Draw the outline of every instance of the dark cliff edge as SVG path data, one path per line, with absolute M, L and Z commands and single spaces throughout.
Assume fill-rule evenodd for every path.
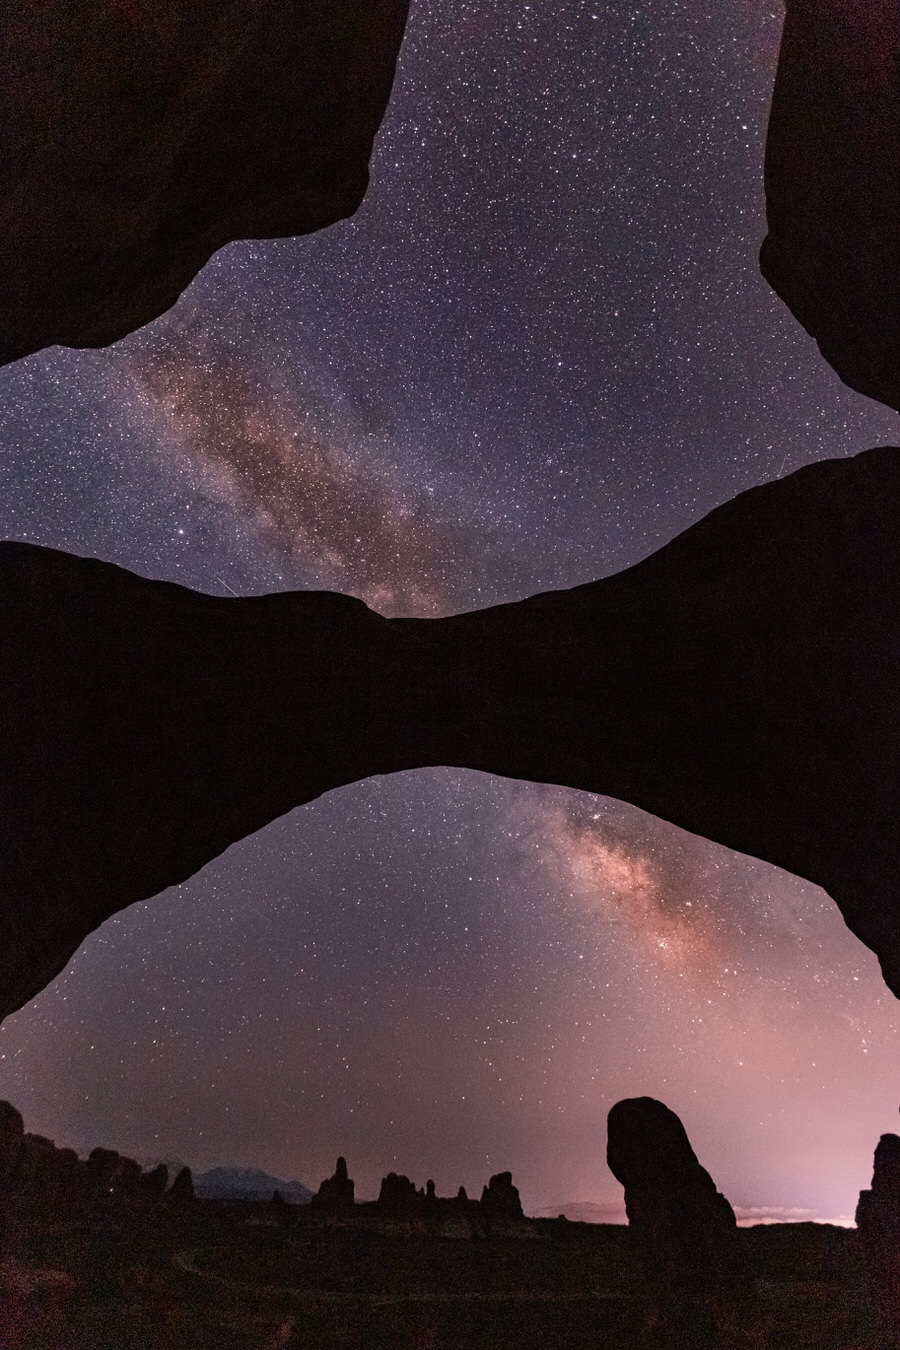
M 409 0 L 246 0 L 172 0 L 156 6 L 124 5 L 115 0 L 42 0 L 37 4 L 5 6 L 0 23 L 2 85 L 0 125 L 0 364 L 51 345 L 100 346 L 118 339 L 167 310 L 214 252 L 233 239 L 305 235 L 353 213 L 366 192 L 370 151 L 389 96 Z
M 900 58 L 900 0 L 861 3 L 857 0 L 788 0 L 768 133 L 765 176 L 769 232 L 759 257 L 764 276 L 818 343 L 823 356 L 849 386 L 900 411 L 900 135 L 900 104 L 897 97 L 897 71 Z
M 0 546 L 0 1014 L 16 1010 L 60 972 L 85 936 L 114 912 L 186 878 L 234 841 L 326 791 L 370 775 L 444 763 L 620 797 L 700 835 L 786 868 L 825 887 L 852 930 L 879 956 L 888 986 L 900 995 L 900 936 L 897 923 L 900 757 L 900 449 L 881 448 L 850 458 L 822 462 L 736 497 L 634 568 L 588 585 L 441 620 L 383 619 L 357 600 L 322 591 L 225 600 L 140 578 L 113 565 L 18 543 Z

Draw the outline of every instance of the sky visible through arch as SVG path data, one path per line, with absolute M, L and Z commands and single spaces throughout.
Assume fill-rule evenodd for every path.
M 392 102 L 377 143 L 369 194 L 355 218 L 307 239 L 234 244 L 218 254 L 169 314 L 105 352 L 50 351 L 0 370 L 0 531 L 222 595 L 311 586 L 350 591 L 386 614 L 442 615 L 590 580 L 633 564 L 724 500 L 812 461 L 900 441 L 896 414 L 845 389 L 758 273 L 764 134 L 782 15 L 774 3 L 507 4 L 414 0 Z M 83 1149 L 102 1143 L 144 1158 L 178 1156 L 200 1167 L 233 1161 L 317 1183 L 343 1152 L 365 1197 L 389 1169 L 475 1193 L 490 1173 L 510 1167 L 528 1209 L 586 1200 L 617 1216 L 622 1192 L 605 1167 L 605 1112 L 622 1096 L 652 1094 L 680 1113 L 701 1160 L 736 1206 L 774 1216 L 851 1216 L 879 1135 L 898 1126 L 900 1007 L 826 895 L 813 886 L 600 797 L 443 768 L 359 783 L 306 806 L 231 849 L 189 882 L 116 917 L 85 943 L 64 975 L 0 1029 L 0 1092 L 24 1112 L 27 1127 Z

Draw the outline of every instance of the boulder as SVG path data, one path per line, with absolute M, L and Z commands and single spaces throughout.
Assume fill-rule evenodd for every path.
M 21 543 L 0 543 L 0 810 L 6 844 L 0 853 L 0 1016 L 21 1007 L 62 970 L 84 937 L 113 913 L 182 881 L 233 842 L 304 801 L 369 775 L 443 763 L 617 796 L 698 834 L 801 875 L 830 891 L 851 929 L 879 956 L 887 984 L 900 995 L 900 820 L 894 806 L 900 794 L 900 450 L 885 446 L 851 458 L 823 461 L 735 498 L 627 572 L 572 589 L 438 620 L 385 619 L 351 597 L 319 592 L 222 599 L 135 576 L 115 566 Z
M 660 1101 L 647 1097 L 620 1100 L 609 1112 L 607 1160 L 611 1171 L 624 1188 L 632 1245 L 649 1282 L 660 1287 L 723 1282 L 739 1278 L 742 1272 L 734 1211 L 696 1157 L 680 1118 Z
M 233 239 L 303 235 L 352 214 L 366 192 L 370 151 L 390 90 L 409 0 L 227 0 L 168 0 L 162 5 L 121 4 L 120 0 L 35 0 L 27 5 L 3 7 L 0 27 L 3 114 L 0 120 L 0 276 L 0 362 L 13 360 L 50 344 L 104 346 L 151 320 L 170 307 L 213 252 Z

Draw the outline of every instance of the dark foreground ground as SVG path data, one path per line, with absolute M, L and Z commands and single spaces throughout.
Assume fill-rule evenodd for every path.
M 213 1202 L 155 1203 L 108 1198 L 68 1217 L 10 1214 L 5 1258 L 0 1266 L 0 1350 L 298 1350 L 530 1350 L 539 1347 L 688 1350 L 692 1347 L 840 1350 L 892 1350 L 894 1344 L 868 1303 L 858 1262 L 855 1231 L 826 1226 L 785 1224 L 741 1232 L 749 1279 L 744 1286 L 666 1298 L 654 1297 L 630 1257 L 627 1228 L 538 1220 L 514 1235 L 456 1240 L 362 1217 L 352 1224 L 326 1223 L 307 1209 L 278 1212 L 271 1204 Z

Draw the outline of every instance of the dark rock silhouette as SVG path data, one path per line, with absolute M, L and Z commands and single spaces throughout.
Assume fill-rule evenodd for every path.
M 17 1164 L 24 1136 L 24 1125 L 22 1115 L 8 1102 L 0 1100 L 0 1189 L 2 1187 L 3 1178 L 9 1177 Z
M 310 592 L 225 600 L 142 579 L 111 565 L 19 543 L 0 544 L 0 893 L 0 1015 L 17 1009 L 59 973 L 88 932 L 118 910 L 183 880 L 234 841 L 317 794 L 373 774 L 444 763 L 605 793 L 825 886 L 855 933 L 878 954 L 888 985 L 900 994 L 900 925 L 898 917 L 900 746 L 900 450 L 883 447 L 852 458 L 821 462 L 735 498 L 632 569 L 593 584 L 441 620 L 383 619 L 349 596 Z
M 180 1202 L 193 1201 L 195 1197 L 191 1167 L 185 1166 L 180 1169 L 175 1178 L 168 1194 L 173 1201 Z
M 765 172 L 769 232 L 760 254 L 763 274 L 818 344 L 825 358 L 850 387 L 900 410 L 900 206 L 900 106 L 897 99 L 897 65 L 900 58 L 900 0 L 861 3 L 857 0 L 788 0 L 769 126 Z
M 141 1190 L 142 1170 L 140 1166 L 135 1160 L 121 1156 L 112 1175 L 110 1184 L 113 1191 L 123 1194 L 133 1194 Z
M 354 1207 L 354 1181 L 349 1178 L 346 1161 L 343 1157 L 338 1157 L 334 1174 L 323 1180 L 317 1192 L 309 1202 L 313 1208 L 326 1212 L 340 1212 L 350 1210 Z
M 8 1216 L 13 1206 L 24 1206 L 31 1212 L 43 1215 L 72 1214 L 88 1197 L 90 1184 L 86 1168 L 72 1149 L 56 1147 L 54 1141 L 38 1134 L 24 1132 L 22 1117 L 7 1101 L 0 1105 L 0 1256 L 4 1256 L 7 1243 Z
M 512 1183 L 511 1172 L 495 1174 L 483 1189 L 480 1201 L 470 1202 L 464 1187 L 460 1186 L 455 1198 L 438 1197 L 433 1179 L 420 1189 L 406 1176 L 390 1172 L 382 1180 L 377 1201 L 361 1207 L 361 1214 L 382 1223 L 382 1232 L 429 1235 L 450 1239 L 468 1240 L 474 1237 L 533 1237 L 535 1229 L 524 1217 L 518 1190 Z
M 142 1193 L 152 1196 L 162 1196 L 167 1189 L 169 1178 L 169 1173 L 167 1165 L 161 1162 L 149 1171 L 142 1172 L 138 1180 L 138 1188 Z
M 90 1153 L 86 1163 L 86 1168 L 91 1182 L 97 1189 L 107 1191 L 112 1190 L 113 1179 L 121 1159 L 117 1151 L 96 1146 Z
M 156 1168 L 155 1173 L 144 1174 L 139 1164 L 134 1160 L 109 1149 L 98 1147 L 90 1152 L 85 1167 L 92 1186 L 99 1191 L 132 1194 L 142 1191 L 153 1193 L 159 1186 L 160 1168 Z M 163 1188 L 168 1177 L 168 1170 L 166 1167 Z
M 20 1156 L 24 1134 L 23 1116 L 8 1102 L 0 1100 L 0 1260 L 5 1254 L 7 1239 L 7 1214 L 12 1181 Z
M 12 1179 L 14 1192 L 33 1205 L 44 1206 L 49 1212 L 64 1211 L 84 1201 L 92 1188 L 85 1164 L 81 1163 L 75 1151 L 69 1148 L 57 1148 L 54 1141 L 39 1135 L 24 1133 L 17 1165 Z
M 233 239 L 302 235 L 353 213 L 365 193 L 371 148 L 390 90 L 409 0 L 331 0 L 325 9 L 309 0 L 169 0 L 162 6 L 123 5 L 110 0 L 41 0 L 40 5 L 4 6 L 0 29 L 4 106 L 0 144 L 0 276 L 0 361 L 10 361 L 54 342 L 89 347 L 109 343 L 154 318 L 170 306 L 214 251 Z
M 855 1217 L 866 1270 L 874 1299 L 900 1339 L 900 1137 L 889 1132 L 881 1136 L 874 1155 L 874 1167 L 871 1189 L 861 1191 Z
M 381 1209 L 394 1214 L 403 1214 L 420 1211 L 422 1198 L 418 1193 L 414 1184 L 408 1177 L 391 1172 L 382 1179 L 377 1203 Z
M 485 1218 L 496 1221 L 516 1220 L 524 1217 L 518 1190 L 513 1184 L 511 1172 L 507 1171 L 492 1176 L 483 1190 L 480 1202 L 481 1210 Z
M 662 1103 L 650 1097 L 620 1100 L 609 1112 L 607 1158 L 610 1169 L 623 1186 L 633 1247 L 649 1279 L 663 1286 L 715 1282 L 737 1278 L 741 1272 L 735 1213 L 695 1155 L 679 1117 Z
M 107 1148 L 95 1147 L 83 1163 L 72 1148 L 57 1147 L 53 1140 L 39 1134 L 24 1132 L 21 1115 L 8 1102 L 0 1102 L 0 1247 L 10 1203 L 31 1214 L 83 1216 L 86 1206 L 151 1204 L 160 1202 L 167 1191 L 168 1169 L 163 1162 L 146 1171 L 134 1160 Z M 177 1201 L 194 1198 L 191 1170 L 185 1166 L 178 1174 L 168 1195 Z

